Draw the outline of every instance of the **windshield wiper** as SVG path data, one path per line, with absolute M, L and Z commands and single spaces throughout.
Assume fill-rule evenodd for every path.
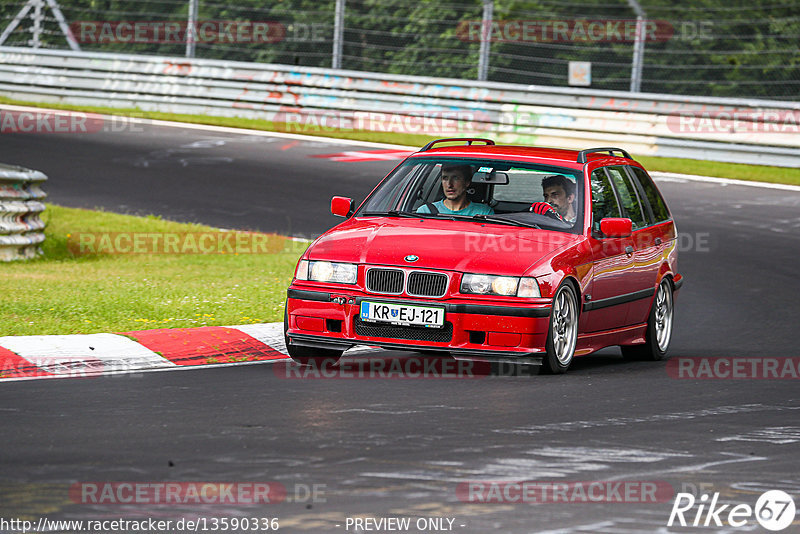
M 428 213 L 415 213 L 406 211 L 396 210 L 388 210 L 384 212 L 380 212 L 376 211 L 372 212 L 370 211 L 364 212 L 360 215 L 367 216 L 391 216 L 411 218 L 426 218 L 437 217 L 433 215 Z
M 523 227 L 533 228 L 538 229 L 542 229 L 539 225 L 532 223 L 528 223 L 512 219 L 486 214 L 480 214 L 472 216 L 473 220 L 474 219 L 513 225 Z

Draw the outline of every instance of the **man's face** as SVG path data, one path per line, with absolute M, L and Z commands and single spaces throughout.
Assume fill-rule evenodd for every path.
M 567 196 L 562 186 L 557 185 L 555 186 L 551 186 L 544 188 L 544 201 L 550 204 L 561 216 L 565 216 L 568 214 L 571 204 L 574 199 L 574 194 Z
M 457 169 L 443 169 L 441 178 L 443 191 L 447 199 L 452 201 L 457 200 L 466 195 L 467 188 L 470 183 L 466 178 L 461 170 Z

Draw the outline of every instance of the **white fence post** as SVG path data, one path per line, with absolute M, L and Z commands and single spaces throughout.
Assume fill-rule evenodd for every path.
M 479 54 L 478 77 L 478 81 L 486 81 L 488 77 L 489 61 L 491 34 L 491 27 L 493 16 L 493 0 L 483 0 L 483 8 L 481 28 L 481 37 Z
M 30 43 L 33 48 L 37 49 L 41 47 L 41 38 L 43 17 L 42 12 L 42 8 L 43 0 L 34 0 L 34 11 L 32 19 L 33 20 L 32 33 L 32 39 Z
M 196 28 L 198 13 L 198 0 L 189 0 L 188 18 L 187 22 L 186 37 L 186 58 L 194 58 L 196 49 L 196 38 L 197 40 Z
M 636 93 L 640 92 L 643 66 L 643 59 L 646 35 L 645 32 L 646 14 L 639 4 L 637 0 L 628 0 L 629 4 L 635 12 L 637 16 L 637 20 L 635 32 L 634 45 L 631 74 L 630 91 Z
M 333 43 L 332 60 L 332 69 L 342 69 L 342 57 L 344 33 L 345 0 L 336 0 L 335 9 L 335 17 Z

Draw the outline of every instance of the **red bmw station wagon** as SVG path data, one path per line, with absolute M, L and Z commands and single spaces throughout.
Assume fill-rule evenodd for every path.
M 595 148 L 580 151 L 519 146 L 499 146 L 486 139 L 435 140 L 400 163 L 355 210 L 351 198 L 333 197 L 331 212 L 347 219 L 315 240 L 297 263 L 294 280 L 288 290 L 285 317 L 286 344 L 290 356 L 299 363 L 339 358 L 346 349 L 360 345 L 436 353 L 460 359 L 496 360 L 539 365 L 551 373 L 564 373 L 574 359 L 605 347 L 619 345 L 625 358 L 656 360 L 663 358 L 671 341 L 674 296 L 683 282 L 677 271 L 677 230 L 665 201 L 648 173 L 623 150 L 616 148 Z

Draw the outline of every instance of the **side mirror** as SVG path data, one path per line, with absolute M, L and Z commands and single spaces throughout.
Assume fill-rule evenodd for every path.
M 331 213 L 334 215 L 344 217 L 349 217 L 352 213 L 352 199 L 338 196 L 333 196 L 331 203 Z
M 600 227 L 602 234 L 606 237 L 619 237 L 617 238 L 629 237 L 632 233 L 632 221 L 628 218 L 603 218 L 600 222 Z

